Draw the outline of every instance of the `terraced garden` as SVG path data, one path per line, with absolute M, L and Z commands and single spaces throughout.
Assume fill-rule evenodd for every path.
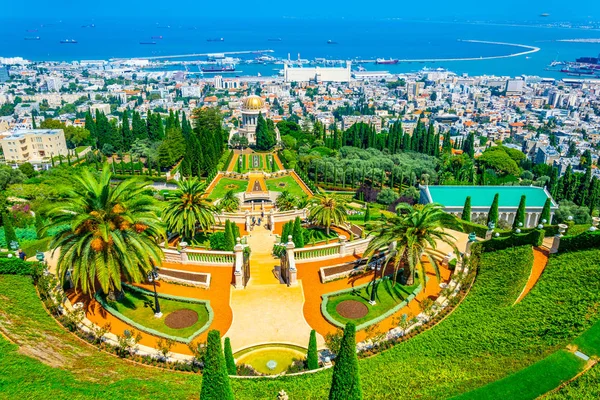
M 565 349 L 568 344 L 578 345 L 588 355 L 598 354 L 598 325 L 594 326 L 588 334 L 576 339 L 597 321 L 600 305 L 600 249 L 553 255 L 539 282 L 519 304 L 512 306 L 528 277 L 532 263 L 532 250 L 528 246 L 483 254 L 474 286 L 460 306 L 437 326 L 374 357 L 361 359 L 359 365 L 365 399 L 441 399 L 463 394 L 490 384 L 502 385 L 502 378 L 513 379 L 527 389 L 527 396 L 540 394 L 583 369 L 581 362 L 572 362 L 572 355 Z M 183 374 L 139 366 L 98 351 L 68 333 L 45 312 L 29 277 L 0 275 L 0 329 L 14 344 L 0 337 L 0 398 L 48 398 L 91 399 L 100 396 L 124 399 L 153 398 L 185 399 L 197 398 L 202 376 Z M 275 379 L 231 380 L 236 399 L 272 399 L 282 388 L 294 399 L 327 399 L 331 370 L 313 374 Z M 598 398 L 598 366 L 549 398 L 555 399 L 572 398 Z M 547 362 L 542 374 L 535 363 Z

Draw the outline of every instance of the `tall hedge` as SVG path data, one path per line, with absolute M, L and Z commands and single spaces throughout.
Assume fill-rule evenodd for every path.
M 565 251 L 575 251 L 593 248 L 600 248 L 600 230 L 598 230 L 593 232 L 589 231 L 584 232 L 578 235 L 570 236 L 565 236 L 561 238 L 559 246 L 559 253 Z
M 309 370 L 313 370 L 319 368 L 317 346 L 316 331 L 311 329 L 308 348 L 307 357 L 307 366 Z
M 2 215 L 2 220 L 4 224 L 4 231 L 6 243 L 8 248 L 10 249 L 10 245 L 11 241 L 17 241 L 17 237 L 12 223 L 12 220 L 8 214 L 4 213 Z
M 513 224 L 513 229 L 515 229 L 519 227 L 519 223 L 521 224 L 520 227 L 524 227 L 525 226 L 526 206 L 526 196 L 522 194 L 520 201 L 515 217 Z
M 304 242 L 304 238 L 303 233 L 304 230 L 301 223 L 301 219 L 298 217 L 296 217 L 293 227 L 293 240 L 296 248 L 303 248 L 305 244 Z
M 547 198 L 542 210 L 539 220 L 537 223 L 539 225 L 540 223 L 541 225 L 543 220 L 547 220 L 545 224 L 550 224 L 552 223 L 551 218 L 551 199 Z
M 228 338 L 225 338 L 224 347 L 224 351 L 225 359 L 227 370 L 229 375 L 237 375 L 237 370 L 234 357 L 233 356 L 230 338 L 226 337 Z
M 356 352 L 355 334 L 356 328 L 355 323 L 349 322 L 344 329 L 344 333 L 333 371 L 332 383 L 329 394 L 329 400 L 360 400 L 363 398 L 358 367 L 358 362 Z
M 364 217 L 364 222 L 369 222 L 371 218 L 370 215 L 370 207 L 368 203 L 366 205 L 366 209 Z
M 221 342 L 220 334 L 218 330 L 212 330 L 208 333 L 207 344 L 207 348 L 205 358 L 205 364 L 203 372 L 203 377 L 200 395 L 200 400 L 233 400 L 234 398 L 229 379 Z
M 462 213 L 461 218 L 462 220 L 467 222 L 471 222 L 471 197 L 467 195 L 465 202 Z
M 492 204 L 488 213 L 487 224 L 489 225 L 490 222 L 492 222 L 496 225 L 497 225 L 499 216 L 499 209 L 498 211 L 499 203 L 499 195 L 500 194 L 496 193 L 493 200 Z
M 513 233 L 509 236 L 505 237 L 493 238 L 489 240 L 481 242 L 484 252 L 499 251 L 511 247 L 523 246 L 527 245 L 534 246 L 541 246 L 546 232 L 543 230 L 536 229 L 526 233 L 517 234 Z

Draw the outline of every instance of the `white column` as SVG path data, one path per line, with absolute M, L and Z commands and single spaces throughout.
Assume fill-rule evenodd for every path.
M 236 239 L 237 243 L 234 248 L 235 256 L 234 284 L 235 289 L 242 289 L 243 287 L 244 274 L 243 267 L 243 247 L 240 242 L 240 238 L 239 237 Z
M 345 235 L 341 235 L 339 236 L 340 248 L 340 257 L 345 257 L 346 253 L 346 251 L 347 239 Z
M 288 242 L 286 245 L 287 257 L 289 265 L 289 269 L 288 284 L 290 286 L 297 286 L 297 270 L 295 261 L 294 250 L 295 246 L 292 240 L 292 236 L 290 234 L 288 237 Z

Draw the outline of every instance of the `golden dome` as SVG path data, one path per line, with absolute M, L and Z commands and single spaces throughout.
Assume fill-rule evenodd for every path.
M 245 110 L 254 111 L 259 111 L 264 109 L 265 107 L 265 102 L 261 97 L 254 95 L 247 97 L 243 102 L 243 106 L 241 107 Z

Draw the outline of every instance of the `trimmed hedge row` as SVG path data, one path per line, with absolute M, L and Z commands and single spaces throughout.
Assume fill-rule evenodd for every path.
M 594 248 L 600 248 L 600 230 L 598 230 L 593 232 L 589 231 L 584 232 L 578 235 L 565 236 L 561 238 L 559 246 L 559 252 L 568 251 L 573 251 L 589 249 Z
M 484 238 L 488 229 L 487 226 L 465 221 L 458 218 L 456 218 L 457 225 L 461 228 L 462 232 L 469 233 L 474 232 L 477 237 Z M 558 229 L 558 225 L 545 225 L 543 229 L 545 237 L 551 237 L 556 235 L 559 233 Z M 499 233 L 500 237 L 506 237 L 514 235 L 514 230 L 503 230 L 495 229 L 494 232 Z M 521 228 L 521 233 L 529 233 L 539 229 L 536 227 L 532 228 Z M 448 228 L 453 228 L 450 226 L 445 226 Z
M 407 298 L 386 312 L 379 316 L 362 324 L 357 325 L 356 329 L 361 330 L 378 323 L 384 320 L 406 306 L 412 300 L 420 293 L 422 289 L 421 283 Z M 327 320 L 329 322 L 335 326 L 343 329 L 345 325 L 334 318 L 327 312 L 327 304 L 330 297 L 331 297 L 361 289 L 371 284 L 367 283 L 362 285 L 347 289 L 344 289 L 332 292 L 322 295 L 321 310 L 322 313 Z
M 149 334 L 173 340 L 182 343 L 187 344 L 200 334 L 208 329 L 212 323 L 214 318 L 214 313 L 210 305 L 210 301 L 206 300 L 195 299 L 176 296 L 160 293 L 158 293 L 158 297 L 161 298 L 177 301 L 184 303 L 189 303 L 204 304 L 208 313 L 208 320 L 205 325 L 186 338 L 179 337 L 166 334 L 144 326 L 128 318 L 109 305 L 103 297 L 98 294 L 95 295 L 95 299 L 109 312 L 119 319 L 141 331 L 145 332 Z M 153 296 L 153 293 L 143 289 L 127 284 L 123 284 L 123 286 L 130 290 L 149 296 Z
M 543 244 L 544 234 L 544 230 L 537 229 L 527 233 L 516 234 L 514 233 L 509 236 L 503 237 L 493 238 L 489 240 L 481 242 L 484 252 L 489 252 L 503 250 L 508 248 L 531 245 L 532 246 L 540 246 Z
M 35 275 L 39 273 L 40 269 L 40 264 L 37 262 L 28 262 L 24 261 L 17 257 L 10 258 L 0 258 L 0 274 L 13 275 Z

